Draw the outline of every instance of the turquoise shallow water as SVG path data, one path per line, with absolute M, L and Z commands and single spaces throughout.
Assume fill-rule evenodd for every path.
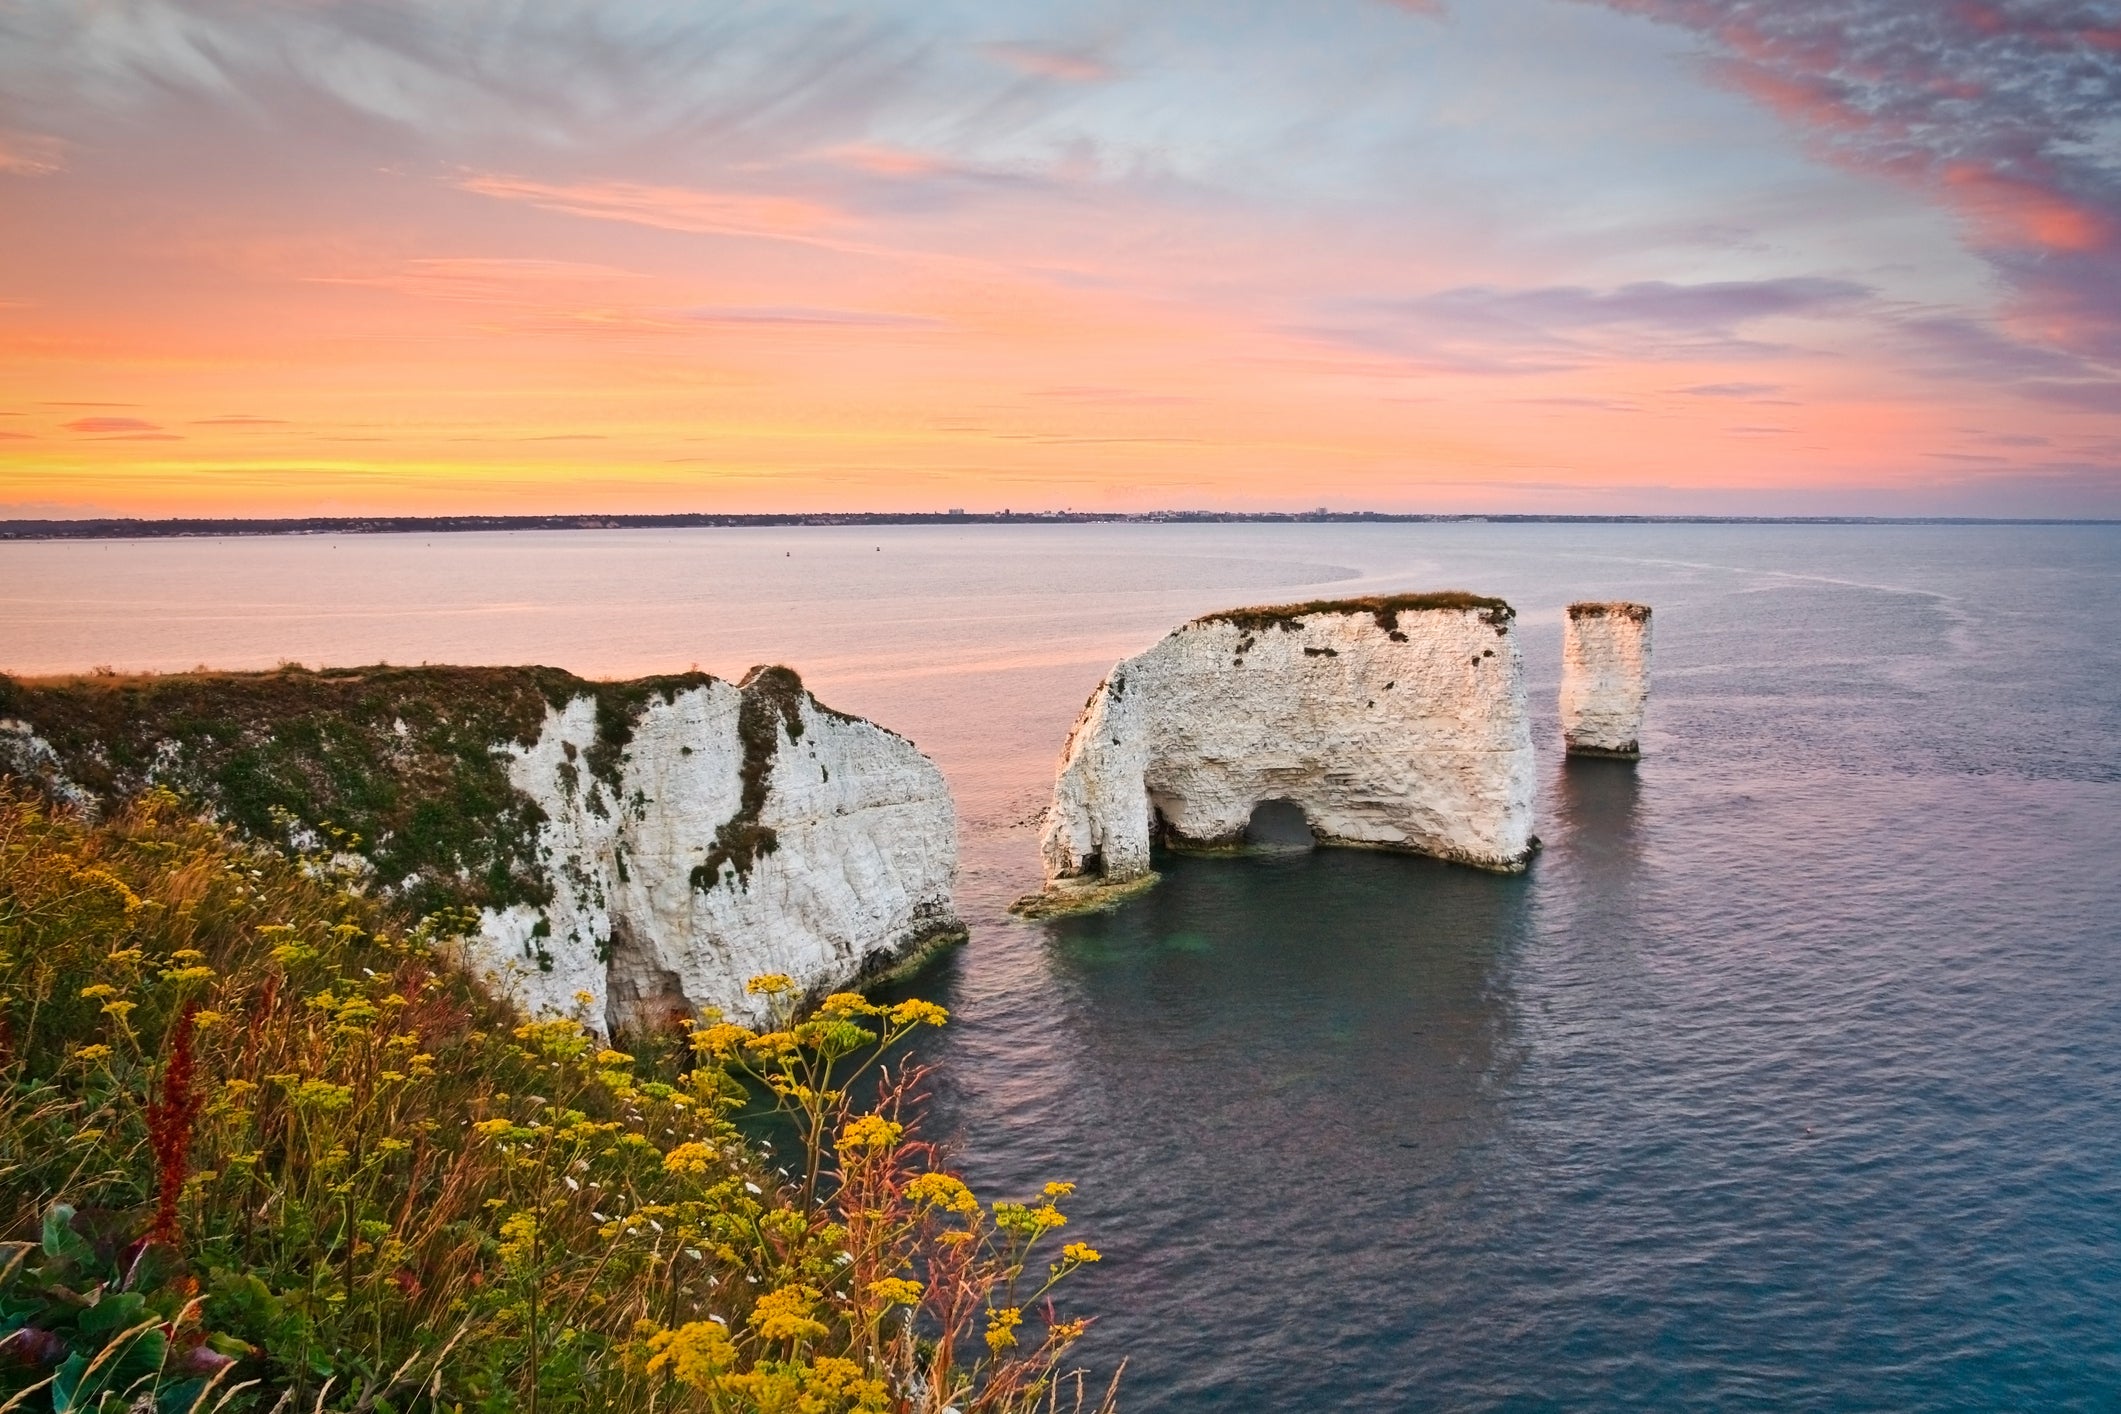
M 933 1116 L 977 1181 L 1002 1193 L 1061 1176 L 1081 1184 L 1074 1228 L 1109 1256 L 1075 1299 L 1101 1314 L 1087 1357 L 1127 1356 L 1136 1409 L 2103 1409 L 2121 1407 L 2121 532 L 2112 528 L 1251 526 L 593 534 L 9 547 L 0 565 L 0 662 L 16 670 L 375 660 L 547 661 L 592 674 L 789 661 L 831 702 L 907 731 L 942 761 L 961 800 L 973 942 L 920 984 L 953 1006 Z M 1113 915 L 1032 926 L 1001 909 L 1036 880 L 1031 824 L 1067 723 L 1104 667 L 1188 614 L 1244 602 L 1451 584 L 1515 601 L 1542 745 L 1552 742 L 1561 604 L 1571 597 L 1638 596 L 1658 606 L 1655 697 L 1640 767 L 1543 759 L 1539 860 L 1519 879 L 1360 852 L 1172 862 L 1159 889 Z

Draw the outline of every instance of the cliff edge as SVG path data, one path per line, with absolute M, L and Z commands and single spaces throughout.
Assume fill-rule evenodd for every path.
M 1049 891 L 1125 883 L 1148 875 L 1152 839 L 1182 847 L 1215 848 L 1241 846 L 1257 806 L 1278 801 L 1299 808 L 1319 843 L 1409 851 L 1505 872 L 1522 870 L 1530 853 L 1535 768 L 1512 608 L 1500 600 L 1455 591 L 1238 609 L 1196 618 L 1145 652 L 1117 664 L 1089 699 L 1067 740 L 1041 845 Z
M 475 908 L 479 921 L 469 961 L 498 990 L 532 1011 L 574 1015 L 601 1031 L 717 1008 L 736 1020 L 763 1020 L 762 1000 L 744 993 L 747 977 L 779 971 L 813 994 L 848 986 L 962 930 L 951 899 L 957 868 L 955 815 L 940 771 L 908 741 L 872 723 L 824 708 L 786 667 L 757 667 L 739 685 L 698 673 L 612 683 L 587 681 L 551 668 L 379 667 L 341 670 L 0 681 L 0 768 L 88 810 L 154 785 L 176 789 L 256 836 L 309 849 L 324 847 L 417 910 Z

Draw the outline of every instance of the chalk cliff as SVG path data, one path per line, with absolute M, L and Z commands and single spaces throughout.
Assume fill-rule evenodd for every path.
M 1152 838 L 1195 848 L 1239 845 L 1256 806 L 1275 800 L 1300 806 L 1319 842 L 1418 852 L 1500 871 L 1522 870 L 1530 854 L 1535 769 L 1511 607 L 1499 600 L 1453 592 L 1243 609 L 1205 616 L 1183 626 L 1148 650 L 1115 666 L 1084 707 L 1065 748 L 1041 844 L 1049 890 L 1098 879 L 1113 885 L 1148 874 Z
M 1637 759 L 1640 754 L 1640 736 L 1648 697 L 1652 610 L 1647 605 L 1625 602 L 1579 602 L 1570 604 L 1566 612 L 1560 714 L 1568 754 Z
M 955 815 L 940 771 L 903 737 L 820 705 L 787 668 L 757 668 L 739 685 L 698 673 L 623 683 L 592 683 L 552 669 L 384 668 L 18 682 L 0 678 L 0 765 L 66 801 L 94 806 L 155 784 L 180 790 L 265 839 L 327 849 L 418 909 L 472 907 L 480 918 L 468 961 L 529 1011 L 573 1014 L 601 1030 L 716 1007 L 738 1019 L 761 1020 L 761 1001 L 743 991 L 748 976 L 784 972 L 813 993 L 845 986 L 962 931 L 951 902 L 957 866 Z

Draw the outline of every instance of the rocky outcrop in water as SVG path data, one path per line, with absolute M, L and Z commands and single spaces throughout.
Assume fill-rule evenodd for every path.
M 1233 610 L 1197 619 L 1112 670 L 1084 707 L 1066 745 L 1040 847 L 1050 892 L 1139 880 L 1149 874 L 1151 840 L 1192 848 L 1239 848 L 1257 806 L 1286 801 L 1301 809 L 1318 842 L 1416 852 L 1501 871 L 1521 870 L 1532 848 L 1533 754 L 1511 607 L 1503 601 L 1453 592 Z
M 1639 602 L 1584 602 L 1571 603 L 1566 610 L 1560 712 L 1566 751 L 1572 755 L 1637 759 L 1640 755 L 1640 738 L 1648 696 L 1652 610 Z
M 468 961 L 497 988 L 532 1011 L 571 1014 L 602 1030 L 716 1007 L 736 1018 L 760 1020 L 762 1000 L 744 993 L 747 977 L 779 971 L 814 993 L 850 985 L 962 931 L 951 900 L 957 866 L 955 815 L 940 770 L 901 736 L 820 705 L 787 668 L 757 668 L 739 685 L 698 673 L 620 683 L 589 682 L 549 668 L 384 668 L 0 682 L 0 764 L 60 799 L 92 808 L 156 784 L 178 790 L 263 839 L 328 851 L 419 911 L 452 906 L 478 910 Z

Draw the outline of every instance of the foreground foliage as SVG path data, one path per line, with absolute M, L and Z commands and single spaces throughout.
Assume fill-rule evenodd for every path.
M 782 1018 L 763 1033 L 715 1021 L 613 1050 L 564 1018 L 525 1023 L 480 995 L 447 959 L 460 916 L 408 921 L 332 874 L 325 858 L 289 859 L 196 820 L 172 797 L 152 794 L 101 826 L 0 794 L 0 1238 L 0 1383 L 0 1410 L 432 1410 L 997 1411 L 1082 1406 L 1086 1388 L 1060 1364 L 1085 1327 L 1053 1310 L 1049 1289 L 1099 1254 L 1059 1236 L 1066 1183 L 1022 1203 L 982 1204 L 914 1132 L 920 1070 L 886 1062 L 911 1032 L 945 1021 L 939 1006 L 836 995 L 799 1020 L 787 978 L 755 978 Z M 780 1152 L 737 1126 L 762 1107 L 779 1110 Z

